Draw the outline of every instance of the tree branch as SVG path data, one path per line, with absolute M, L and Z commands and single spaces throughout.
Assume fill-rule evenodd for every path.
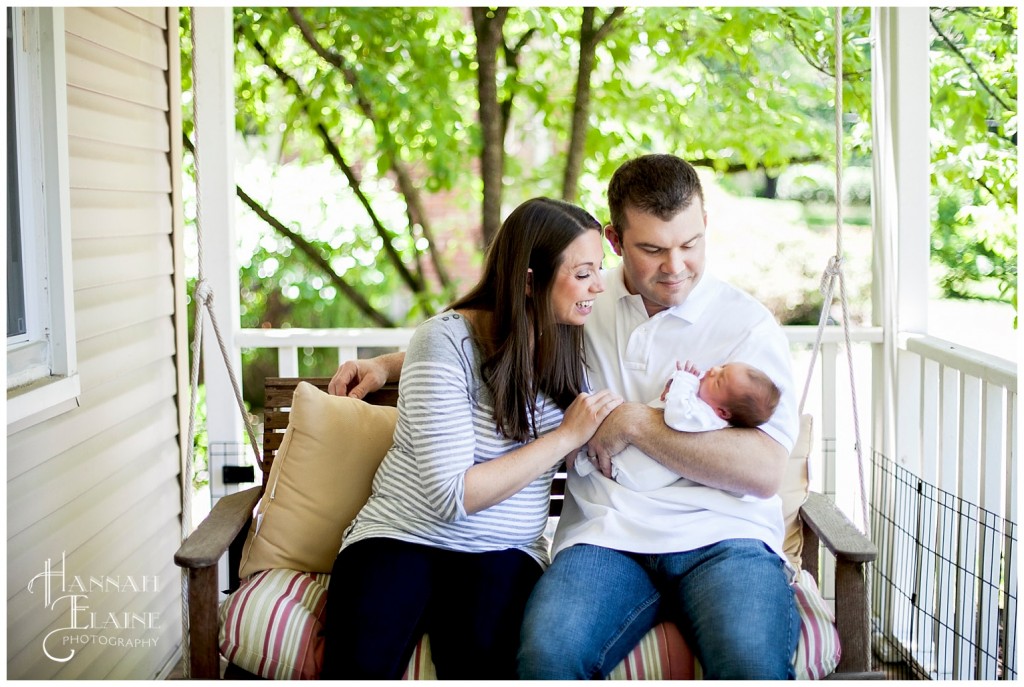
M 507 80 L 507 86 L 508 96 L 500 102 L 501 116 L 501 138 L 504 143 L 510 118 L 515 96 L 518 91 L 520 66 L 519 59 L 521 51 L 535 32 L 537 28 L 530 28 L 520 38 L 514 46 L 510 46 L 502 40 L 502 46 L 505 57 L 505 62 L 511 73 L 511 78 Z
M 390 260 L 409 289 L 415 293 L 424 290 L 424 283 L 410 272 L 392 244 L 395 235 L 386 228 L 375 212 L 370 201 L 361 190 L 361 181 L 344 159 L 340 150 L 324 126 L 309 108 L 310 98 L 296 79 L 280 67 L 255 35 L 250 34 L 247 37 L 266 65 L 277 75 L 278 79 L 298 97 L 303 110 L 314 123 L 314 127 L 328 154 L 346 177 L 351 188 L 369 216 L 370 220 L 378 234 L 382 239 L 383 247 Z
M 357 291 L 342 278 L 322 255 L 319 250 L 303 237 L 287 227 L 247 194 L 240 186 L 235 186 L 237 196 L 270 227 L 287 238 L 318 267 L 323 270 L 333 284 L 365 315 L 379 326 L 390 328 L 396 327 L 395 323 L 378 311 Z M 191 140 L 183 132 L 183 145 L 195 156 L 196 152 Z
M 236 185 L 236 193 L 248 207 L 269 225 L 288 239 L 315 264 L 327 273 L 331 282 L 336 285 L 357 308 L 381 327 L 394 327 L 395 323 L 372 307 L 364 297 L 335 272 L 326 259 L 322 256 L 317 248 L 296 232 L 290 230 L 253 199 L 240 187 Z
M 625 7 L 615 7 L 609 15 L 605 19 L 601 26 L 597 30 L 594 35 L 595 44 L 602 42 L 610 31 L 615 20 L 625 12 Z
M 437 249 L 431 224 L 425 211 L 419 189 L 401 158 L 398 148 L 387 126 L 380 122 L 370 102 L 363 93 L 361 84 L 356 73 L 348 64 L 344 56 L 323 46 L 316 37 L 315 33 L 298 8 L 290 7 L 288 11 L 308 46 L 325 61 L 339 70 L 345 82 L 351 89 L 360 110 L 381 137 L 384 148 L 389 152 L 390 165 L 408 207 L 409 215 L 411 217 L 410 230 L 413 223 L 419 224 L 424 238 L 428 244 L 431 260 L 440 283 L 445 289 L 450 283 L 450 276 Z
M 1012 106 L 1004 101 L 987 82 L 970 60 L 953 42 L 942 30 L 938 24 L 934 16 L 929 11 L 929 18 L 931 25 L 941 39 L 963 62 L 974 75 L 984 90 L 990 94 L 1005 110 L 1010 111 L 1015 110 Z
M 579 59 L 570 131 L 570 137 L 563 177 L 562 190 L 562 200 L 575 203 L 585 151 L 586 136 L 589 125 L 589 117 L 591 106 L 591 80 L 596 60 L 596 48 L 610 31 L 615 20 L 624 13 L 624 8 L 616 6 L 599 26 L 595 28 L 596 9 L 592 7 L 585 7 L 581 18 L 580 31 Z

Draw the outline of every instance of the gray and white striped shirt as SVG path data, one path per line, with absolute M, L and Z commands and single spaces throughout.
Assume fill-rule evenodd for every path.
M 549 544 L 543 534 L 547 521 L 549 495 L 554 466 L 514 496 L 470 516 L 464 509 L 465 472 L 473 465 L 497 458 L 524 445 L 497 434 L 491 394 L 480 375 L 479 360 L 480 352 L 471 339 L 466 320 L 456 313 L 444 312 L 419 325 L 410 342 L 401 375 L 394 443 L 374 477 L 371 496 L 346 533 L 342 548 L 367 537 L 385 537 L 457 551 L 479 552 L 518 548 L 547 565 Z M 537 400 L 538 436 L 559 427 L 564 413 L 551 399 L 541 394 Z

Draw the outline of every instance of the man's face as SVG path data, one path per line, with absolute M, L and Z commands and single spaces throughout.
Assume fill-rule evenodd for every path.
M 703 275 L 706 256 L 706 214 L 699 199 L 667 222 L 653 215 L 627 208 L 625 212 L 627 229 L 620 233 L 612 226 L 606 227 L 605 234 L 614 251 L 623 261 L 625 286 L 631 294 L 640 294 L 649 316 L 684 302 Z

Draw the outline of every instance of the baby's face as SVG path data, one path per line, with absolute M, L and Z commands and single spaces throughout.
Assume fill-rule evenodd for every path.
M 698 391 L 698 397 L 713 408 L 718 416 L 728 420 L 731 414 L 726 407 L 731 399 L 742 389 L 742 385 L 746 383 L 746 377 L 744 365 L 737 363 L 728 363 L 723 365 L 710 368 L 700 380 Z

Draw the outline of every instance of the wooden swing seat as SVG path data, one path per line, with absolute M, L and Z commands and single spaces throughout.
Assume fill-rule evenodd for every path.
M 294 391 L 299 382 L 307 381 L 325 392 L 329 378 L 268 378 L 265 383 L 266 395 L 263 448 L 263 485 L 221 498 L 207 517 L 180 547 L 174 557 L 176 564 L 187 570 L 190 655 L 190 677 L 194 679 L 217 679 L 222 676 L 219 643 L 219 624 L 218 565 L 227 552 L 229 592 L 239 588 L 238 572 L 245 539 L 288 423 L 288 415 Z M 804 541 L 802 564 L 817 584 L 819 573 L 819 542 L 835 560 L 835 625 L 842 651 L 838 666 L 828 678 L 851 679 L 882 678 L 880 673 L 871 672 L 869 613 L 866 589 L 866 565 L 876 558 L 876 547 L 823 495 L 810 492 L 799 513 Z M 397 385 L 389 385 L 365 398 L 368 403 L 393 406 L 397 404 Z M 549 514 L 560 515 L 565 485 L 563 476 L 553 483 Z M 670 645 L 682 642 L 682 637 L 671 623 L 665 623 L 664 641 Z M 224 678 L 255 677 L 229 663 Z M 688 651 L 682 643 L 681 650 L 688 656 Z

